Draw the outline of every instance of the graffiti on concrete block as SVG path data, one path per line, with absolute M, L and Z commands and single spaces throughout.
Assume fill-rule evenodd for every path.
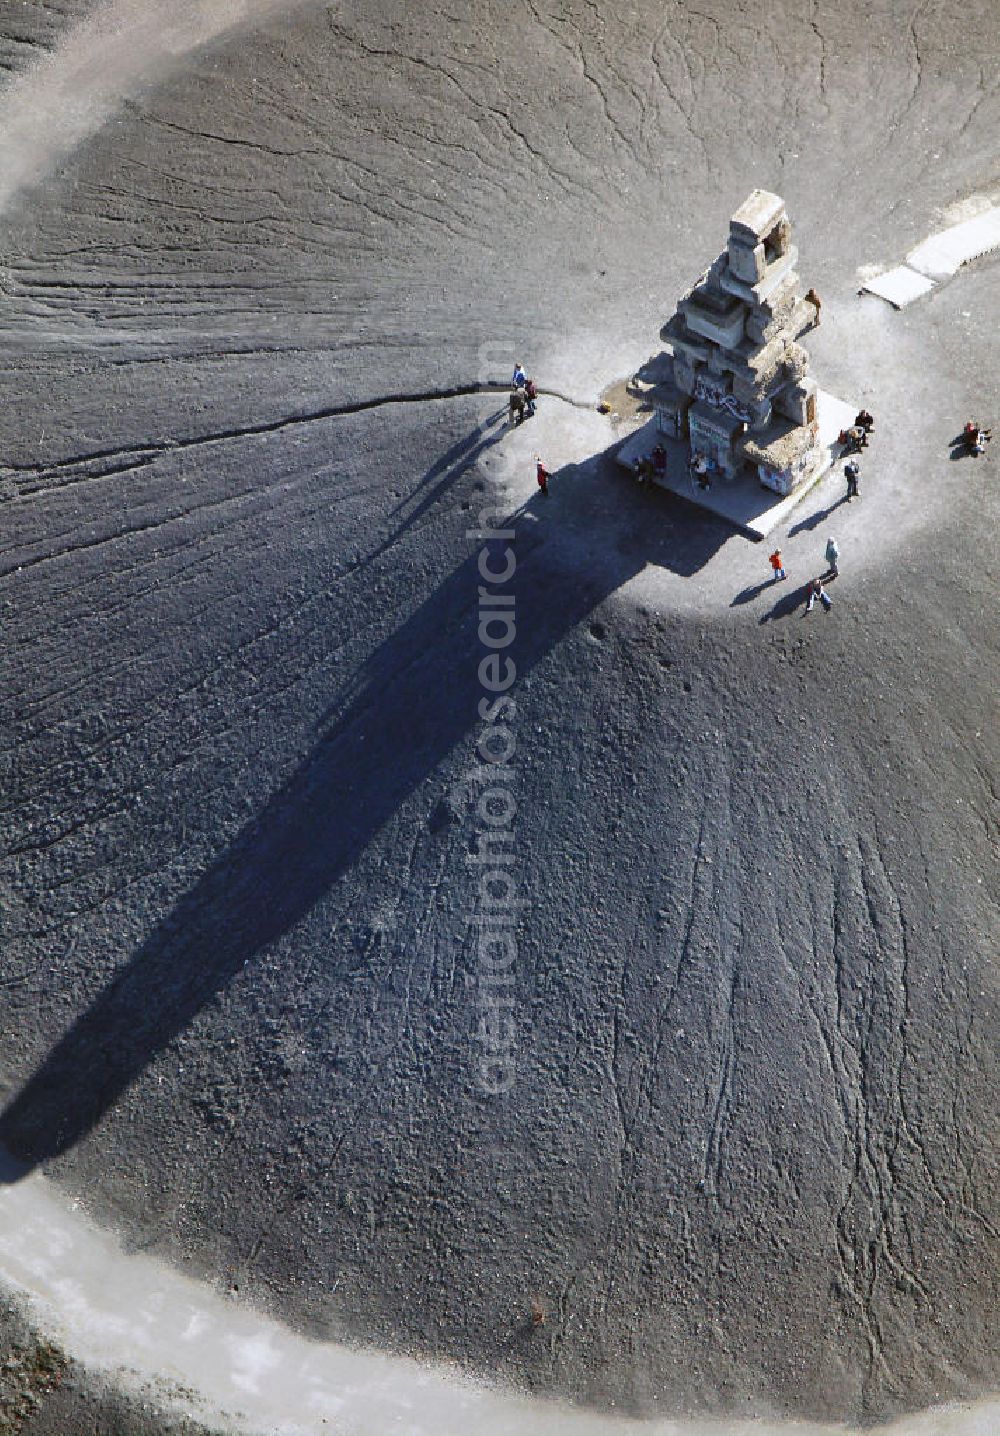
M 698 376 L 695 381 L 694 390 L 695 398 L 708 404 L 712 407 L 726 411 L 743 422 L 749 424 L 751 416 L 749 407 L 744 406 L 731 394 L 724 391 L 716 384 L 702 376 Z

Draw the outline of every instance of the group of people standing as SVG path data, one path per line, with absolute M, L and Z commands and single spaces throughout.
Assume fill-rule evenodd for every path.
M 827 611 L 832 607 L 832 600 L 823 584 L 838 577 L 840 552 L 839 545 L 835 537 L 829 536 L 824 553 L 827 567 L 826 571 L 820 576 L 810 580 L 806 589 L 806 612 L 811 611 L 818 599 Z M 776 583 L 787 578 L 783 555 L 777 547 L 768 558 L 773 573 L 772 582 Z
M 844 465 L 844 474 L 847 486 L 846 502 L 859 498 L 860 464 L 856 456 L 859 451 L 868 447 L 869 437 L 874 426 L 874 418 L 865 408 L 856 415 L 853 426 L 838 435 L 848 461 Z M 839 576 L 840 547 L 836 539 L 832 534 L 827 541 L 824 553 L 827 569 L 822 575 L 812 578 L 806 586 L 805 612 L 811 611 L 818 599 L 827 611 L 831 610 L 833 601 L 824 585 Z M 769 557 L 772 573 L 772 583 L 784 580 L 787 576 L 781 551 L 777 547 Z
M 656 480 L 665 477 L 667 470 L 667 452 L 661 443 L 657 443 L 650 454 L 639 458 L 635 466 L 637 480 L 641 484 L 651 485 Z
M 515 364 L 512 377 L 508 412 L 510 421 L 519 424 L 536 413 L 538 391 L 534 380 L 528 376 L 519 360 Z M 541 493 L 548 497 L 548 482 L 551 475 L 540 455 L 536 453 L 535 458 L 537 484 Z
M 528 376 L 519 361 L 515 366 L 512 378 L 508 412 L 510 421 L 519 424 L 527 417 L 535 416 L 538 391 L 534 380 Z
M 860 463 L 856 455 L 868 447 L 870 434 L 874 426 L 874 418 L 865 408 L 856 415 L 853 425 L 839 434 L 839 441 L 844 447 L 844 453 L 848 460 L 844 467 L 844 474 L 847 486 L 846 498 L 848 502 L 859 497 Z
M 871 413 L 863 408 L 856 416 L 853 425 L 838 436 L 847 457 L 843 470 L 847 487 L 846 502 L 860 497 L 860 465 L 857 454 L 868 446 L 875 421 Z M 827 568 L 823 574 L 810 580 L 807 586 L 805 608 L 806 612 L 811 611 L 818 599 L 828 612 L 833 602 L 824 585 L 839 576 L 840 549 L 836 538 L 831 535 L 827 541 L 824 553 Z M 780 551 L 776 549 L 770 558 L 775 581 L 786 576 Z

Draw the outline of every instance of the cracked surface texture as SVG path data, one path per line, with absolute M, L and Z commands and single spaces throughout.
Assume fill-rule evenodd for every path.
M 858 265 L 893 262 L 936 226 L 940 207 L 1000 184 L 1000 14 L 992 0 L 927 5 L 533 0 L 460 6 L 363 3 L 301 6 L 176 57 L 1 216 L 0 749 L 3 777 L 0 1137 L 147 1246 L 328 1335 L 448 1359 L 543 1390 L 629 1409 L 869 1419 L 998 1386 L 998 803 L 995 461 L 951 463 L 947 445 L 966 417 L 995 404 L 997 262 L 984 260 L 902 315 L 856 297 Z M 859 505 L 841 509 L 835 475 L 791 521 L 788 593 L 765 590 L 766 555 L 691 509 L 636 492 L 600 457 L 612 430 L 577 407 L 644 360 L 676 298 L 723 245 L 729 215 L 756 184 L 783 194 L 824 323 L 807 341 L 820 382 L 877 414 Z M 515 1084 L 503 1098 L 478 1085 L 474 821 L 460 797 L 479 739 L 475 515 L 498 495 L 516 530 L 515 871 L 524 906 L 518 930 Z M 0 4 L 0 62 L 15 84 L 84 17 L 82 5 Z M 550 391 L 527 430 L 506 431 L 484 383 L 504 380 L 518 356 Z M 844 555 L 830 615 L 795 605 L 833 524 Z M 548 502 L 533 492 L 536 446 L 555 474 Z

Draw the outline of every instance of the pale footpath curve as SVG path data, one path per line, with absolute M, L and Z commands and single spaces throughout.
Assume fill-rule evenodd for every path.
M 37 1173 L 21 1179 L 11 1159 L 0 1159 L 0 1285 L 25 1303 L 34 1322 L 87 1369 L 148 1400 L 152 1384 L 166 1407 L 246 1436 L 478 1436 L 848 1436 L 848 1426 L 765 1421 L 693 1422 L 670 1420 L 631 1421 L 573 1409 L 479 1384 L 450 1369 L 309 1340 L 145 1255 L 131 1255 Z M 993 1436 L 1000 1427 L 1000 1401 L 933 1410 L 872 1429 L 886 1436 Z

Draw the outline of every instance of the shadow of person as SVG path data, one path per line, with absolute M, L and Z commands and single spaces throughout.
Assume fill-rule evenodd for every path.
M 489 450 L 503 439 L 506 431 L 507 408 L 501 408 L 489 416 L 469 434 L 458 441 L 428 469 L 418 483 L 415 492 L 402 499 L 390 513 L 391 519 L 408 509 L 405 517 L 399 519 L 395 527 L 377 546 L 354 563 L 346 572 L 352 572 L 370 565 L 385 553 L 419 521 L 461 476 Z
M 737 607 L 751 602 L 766 590 L 774 587 L 777 581 L 773 578 L 764 580 L 744 589 L 731 600 L 730 607 Z
M 843 504 L 848 501 L 846 492 L 839 499 L 835 500 L 822 509 L 802 519 L 789 529 L 789 538 L 801 532 L 810 532 L 818 527 Z
M 951 442 L 950 460 L 955 461 L 960 461 L 967 458 L 972 459 L 986 456 L 987 451 L 985 447 L 979 451 L 975 450 L 966 435 L 962 434 L 955 437 Z
M 0 1181 L 13 1181 L 33 1166 L 64 1153 L 89 1133 L 134 1081 L 233 977 L 296 926 L 360 858 L 370 840 L 478 724 L 481 661 L 491 650 L 484 646 L 478 604 L 486 567 L 496 573 L 515 562 L 510 584 L 516 633 L 508 651 L 522 679 L 609 595 L 651 563 L 691 574 L 706 562 L 730 531 L 716 521 L 703 522 L 666 495 L 641 493 L 604 455 L 555 473 L 551 497 L 534 494 L 514 518 L 483 512 L 469 536 L 470 553 L 368 659 L 327 713 L 324 728 L 308 755 L 174 906 L 60 1039 L 0 1115 L 0 1141 L 28 1165 L 0 1167 Z
M 799 608 L 804 608 L 809 596 L 809 582 L 784 593 L 767 613 L 762 616 L 759 621 L 760 625 L 789 616 Z
M 420 492 L 423 507 L 428 507 L 447 483 L 449 477 L 453 477 L 474 463 L 483 452 L 504 437 L 507 412 L 506 406 L 502 406 L 487 417 L 468 434 L 454 444 L 436 460 L 417 483 L 415 492 Z M 391 517 L 398 513 L 411 502 L 414 495 L 410 494 L 390 511 Z M 426 487 L 445 476 L 444 482 L 431 489 Z

